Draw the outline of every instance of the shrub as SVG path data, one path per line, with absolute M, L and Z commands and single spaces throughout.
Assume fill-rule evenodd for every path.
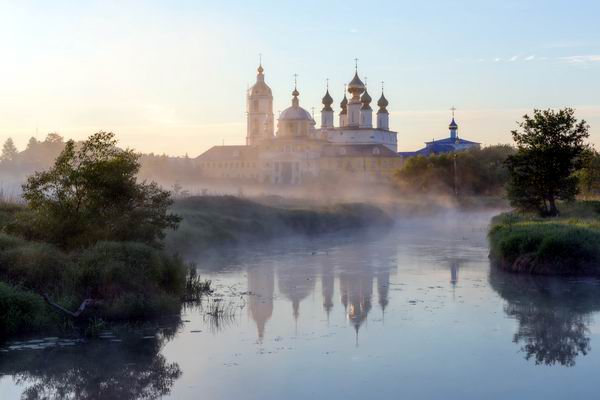
M 49 244 L 41 243 L 29 243 L 13 238 L 6 239 L 4 243 L 9 243 L 0 254 L 0 278 L 38 292 L 58 294 L 71 287 L 73 283 L 73 266 L 68 257 L 59 250 Z M 2 246 L 2 238 L 0 238 L 0 251 Z
M 178 257 L 169 256 L 160 251 L 145 244 L 128 242 L 101 242 L 81 252 L 78 258 L 78 286 L 86 295 L 104 302 L 100 313 L 109 318 L 139 318 L 177 311 L 185 290 L 186 267 Z
M 0 338 L 5 337 L 19 333 L 24 333 L 37 330 L 49 325 L 51 322 L 51 317 L 47 307 L 41 297 L 31 292 L 19 289 L 2 282 L 0 282 Z

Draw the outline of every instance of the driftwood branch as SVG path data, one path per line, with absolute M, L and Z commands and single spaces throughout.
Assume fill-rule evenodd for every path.
M 93 299 L 86 299 L 82 302 L 77 311 L 73 312 L 63 307 L 55 302 L 51 300 L 48 294 L 44 293 L 42 296 L 49 305 L 66 314 L 74 318 L 79 317 L 85 310 L 87 306 L 92 305 L 96 303 Z

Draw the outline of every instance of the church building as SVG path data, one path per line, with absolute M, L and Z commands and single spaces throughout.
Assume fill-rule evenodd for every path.
M 400 155 L 405 157 L 418 156 L 427 156 L 431 155 L 461 151 L 473 148 L 480 148 L 480 143 L 467 140 L 459 137 L 458 134 L 458 125 L 455 120 L 454 113 L 455 109 L 453 106 L 452 111 L 452 120 L 449 126 L 450 136 L 443 139 L 433 139 L 429 142 L 425 142 L 425 147 L 419 150 L 412 152 L 401 152 Z
M 347 86 L 348 98 L 345 93 L 340 105 L 338 127 L 334 123 L 334 101 L 327 88 L 322 101 L 320 128 L 309 112 L 300 106 L 300 94 L 296 84 L 292 92 L 291 106 L 281 112 L 277 120 L 277 131 L 275 132 L 272 91 L 265 81 L 264 69 L 261 63 L 258 68 L 256 82 L 247 92 L 247 125 L 246 144 L 234 146 L 214 146 L 196 159 L 205 177 L 214 179 L 277 185 L 296 185 L 345 177 L 370 181 L 380 181 L 390 179 L 395 171 L 402 166 L 403 158 L 397 151 L 397 132 L 390 130 L 389 125 L 388 101 L 382 91 L 378 102 L 374 125 L 373 118 L 372 99 L 365 84 L 360 80 L 356 67 L 354 76 Z

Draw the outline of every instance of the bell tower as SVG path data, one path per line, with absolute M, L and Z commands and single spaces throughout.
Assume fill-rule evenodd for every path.
M 264 140 L 270 139 L 274 137 L 274 127 L 273 98 L 271 89 L 265 82 L 264 69 L 261 60 L 257 71 L 257 76 L 256 83 L 248 90 L 247 97 L 247 128 L 246 145 L 255 145 Z

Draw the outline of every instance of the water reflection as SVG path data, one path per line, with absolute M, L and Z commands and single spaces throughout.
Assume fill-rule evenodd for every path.
M 247 272 L 248 291 L 250 295 L 248 299 L 248 308 L 251 318 L 255 321 L 257 328 L 259 341 L 263 340 L 266 323 L 272 317 L 274 305 L 275 275 L 273 266 L 268 265 L 263 267 L 250 268 Z
M 275 304 L 275 280 L 280 295 L 291 303 L 291 313 L 297 328 L 301 312 L 301 303 L 316 290 L 319 282 L 322 299 L 322 309 L 328 322 L 333 309 L 336 296 L 336 281 L 339 289 L 339 301 L 345 316 L 358 335 L 360 329 L 367 319 L 372 308 L 374 287 L 376 286 L 378 303 L 383 314 L 389 303 L 390 274 L 396 269 L 396 262 L 393 256 L 393 246 L 383 253 L 381 247 L 371 254 L 371 244 L 367 242 L 358 246 L 344 246 L 342 250 L 334 249 L 331 253 L 327 250 L 301 252 L 288 259 L 276 258 L 278 262 L 269 264 L 269 260 L 261 260 L 261 264 L 247 266 L 247 289 L 250 294 L 248 305 L 249 314 L 256 326 L 259 341 L 264 340 L 267 323 L 273 315 Z M 340 259 L 340 253 L 345 255 Z
M 174 383 L 182 373 L 177 363 L 168 363 L 160 352 L 165 341 L 172 337 L 173 331 L 142 337 L 121 339 L 97 340 L 67 348 L 54 348 L 43 350 L 23 350 L 4 353 L 0 359 L 0 375 L 10 375 L 18 385 L 24 387 L 21 399 L 115 399 L 119 400 L 148 399 L 158 399 L 169 394 Z
M 591 350 L 589 327 L 592 321 L 591 314 L 600 309 L 600 282 L 596 280 L 567 280 L 563 278 L 557 278 L 511 274 L 492 268 L 489 277 L 490 285 L 506 300 L 505 313 L 518 321 L 518 328 L 513 337 L 513 342 L 519 344 L 527 360 L 534 359 L 536 364 L 574 366 L 578 356 L 585 356 Z

